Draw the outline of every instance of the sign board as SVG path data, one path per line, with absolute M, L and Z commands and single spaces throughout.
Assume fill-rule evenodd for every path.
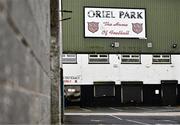
M 84 7 L 84 32 L 85 32 L 84 36 L 87 37 L 91 37 L 118 38 L 133 38 L 146 39 L 146 28 L 145 9 L 130 9 L 110 8 L 98 8 L 88 7 Z

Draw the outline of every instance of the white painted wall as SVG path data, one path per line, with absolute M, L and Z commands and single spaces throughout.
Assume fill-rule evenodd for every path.
M 171 55 L 172 64 L 152 64 L 152 55 L 141 55 L 141 64 L 121 64 L 121 55 L 119 54 L 113 54 L 109 55 L 110 60 L 110 64 L 88 64 L 88 55 L 86 54 L 81 54 L 77 55 L 77 64 L 63 64 L 64 74 L 64 78 L 68 78 L 69 78 L 69 81 L 65 79 L 65 85 L 82 84 L 93 84 L 93 81 L 115 81 L 117 85 L 121 83 L 121 81 L 143 81 L 144 84 L 160 84 L 161 79 L 162 80 L 176 80 L 180 81 L 180 55 Z M 75 76 L 73 77 L 66 77 L 68 76 Z

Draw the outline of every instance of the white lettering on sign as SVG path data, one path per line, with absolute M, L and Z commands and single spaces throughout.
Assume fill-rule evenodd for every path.
M 146 34 L 145 13 L 145 9 L 128 9 L 108 8 L 99 8 L 85 7 L 84 10 L 84 14 L 85 20 L 84 18 L 85 30 L 85 37 L 110 37 L 129 38 L 135 38 L 146 39 Z

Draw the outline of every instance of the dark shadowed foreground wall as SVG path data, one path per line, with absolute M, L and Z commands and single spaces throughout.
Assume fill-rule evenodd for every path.
M 50 60 L 49 62 L 50 44 L 50 0 L 0 0 L 0 124 L 44 124 L 50 124 L 50 71 Z

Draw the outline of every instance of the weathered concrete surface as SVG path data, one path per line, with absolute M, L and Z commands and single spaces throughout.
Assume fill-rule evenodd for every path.
M 50 51 L 51 49 L 51 59 L 50 57 L 51 63 L 51 69 L 50 67 L 52 75 L 51 86 L 51 123 L 54 125 L 58 125 L 61 119 L 60 116 L 60 112 L 59 107 L 60 109 L 60 104 L 59 97 L 60 93 L 58 88 L 60 88 L 59 84 L 60 80 L 59 62 L 59 51 L 58 47 L 56 43 L 56 39 L 52 39 L 51 44 Z
M 0 0 L 0 124 L 40 124 L 50 124 L 50 91 L 51 87 L 50 78 L 50 62 L 49 58 L 50 54 L 50 14 L 50 0 Z
M 59 35 L 59 19 L 60 21 L 59 14 L 59 8 L 60 10 L 59 2 L 62 3 L 58 0 L 52 0 L 50 1 L 51 9 L 51 35 L 52 37 L 50 49 L 50 56 L 51 68 L 50 66 L 51 76 L 52 76 L 51 79 L 51 124 L 55 125 L 59 125 L 62 121 L 63 122 L 63 114 L 62 108 L 63 106 L 61 105 L 63 101 L 60 101 L 60 95 L 62 98 L 60 91 L 61 86 L 60 85 L 60 81 L 62 81 L 60 77 L 60 43 L 61 43 Z

